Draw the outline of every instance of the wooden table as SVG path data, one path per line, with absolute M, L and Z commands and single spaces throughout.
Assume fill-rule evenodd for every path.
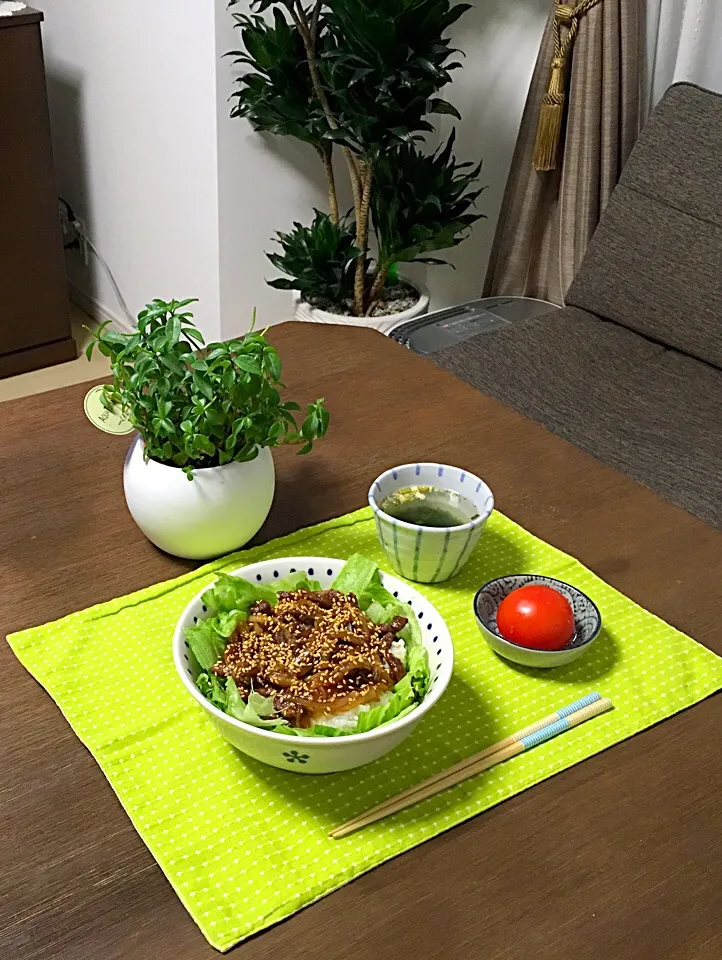
M 398 960 L 409 956 L 419 960 L 711 960 L 722 955 L 722 804 L 719 800 L 719 727 L 722 699 L 715 697 L 559 775 L 377 869 L 236 949 L 241 960 Z M 286 361 L 286 381 L 294 398 L 307 400 L 323 393 L 332 412 L 332 430 L 309 458 L 277 453 L 278 496 L 261 540 L 362 507 L 370 480 L 387 466 L 420 458 L 463 464 L 489 481 L 500 509 L 529 530 L 579 558 L 615 587 L 720 653 L 722 534 L 394 343 L 371 331 L 289 324 L 272 331 Z M 51 701 L 2 644 L 0 697 L 0 956 L 5 960 L 205 960 L 216 955 L 203 939 L 123 812 L 106 780 Z M 81 407 L 87 384 L 4 404 L 0 424 L 3 633 L 28 627 L 180 573 L 190 565 L 158 553 L 136 529 L 124 506 L 120 474 L 128 438 L 108 437 L 87 423 Z

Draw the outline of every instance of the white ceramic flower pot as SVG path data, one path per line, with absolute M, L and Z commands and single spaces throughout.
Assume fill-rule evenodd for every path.
M 164 465 L 152 460 L 144 461 L 141 438 L 136 437 L 127 453 L 124 470 L 124 490 L 129 511 L 144 534 L 158 547 L 168 553 L 188 559 L 206 559 L 232 552 L 247 543 L 260 528 L 268 515 L 273 499 L 275 487 L 275 474 L 272 456 L 269 448 L 262 448 L 257 458 L 247 463 L 234 462 L 221 466 L 194 470 L 191 482 L 180 468 Z
M 417 290 L 419 294 L 419 299 L 415 305 L 404 311 L 393 314 L 371 317 L 355 317 L 340 315 L 316 308 L 303 301 L 300 294 L 296 291 L 292 291 L 294 311 L 294 319 L 298 321 L 348 325 L 374 328 L 386 334 L 401 324 L 420 316 L 427 314 L 429 309 L 429 296 L 428 289 L 423 285 L 404 277 L 403 280 Z

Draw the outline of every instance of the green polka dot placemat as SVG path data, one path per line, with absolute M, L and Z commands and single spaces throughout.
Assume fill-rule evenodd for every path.
M 90 749 L 137 829 L 196 923 L 213 946 L 222 950 L 302 908 L 368 870 L 501 801 L 708 696 L 722 686 L 722 659 L 613 590 L 574 559 L 536 538 L 495 511 L 472 558 L 459 576 L 446 584 L 420 587 L 447 620 L 457 653 L 454 677 L 442 700 L 409 739 L 389 755 L 362 769 L 324 777 L 307 777 L 269 767 L 242 756 L 220 736 L 177 679 L 170 651 L 174 623 L 189 600 L 217 571 L 276 556 L 302 555 L 344 557 L 359 551 L 386 567 L 370 512 L 366 509 L 213 563 L 184 576 L 9 637 L 16 656 L 52 696 L 81 740 Z M 472 597 L 482 581 L 513 572 L 545 573 L 577 585 L 598 603 L 606 627 L 590 652 L 572 664 L 547 672 L 515 667 L 496 657 L 481 638 L 472 613 Z M 399 814 L 338 842 L 328 839 L 328 830 L 384 799 L 594 690 L 613 699 L 615 710 Z

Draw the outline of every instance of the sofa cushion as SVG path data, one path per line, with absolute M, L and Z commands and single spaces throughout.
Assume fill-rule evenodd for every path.
M 587 452 L 618 469 L 715 526 L 722 527 L 722 447 L 720 443 L 719 412 L 722 402 L 722 371 L 649 340 L 616 323 L 604 321 L 576 308 L 566 308 L 497 332 L 485 334 L 431 355 L 433 360 L 466 381 L 540 423 Z
M 685 83 L 671 87 L 650 118 L 626 165 L 565 301 L 569 304 L 613 320 L 652 339 L 722 368 L 722 151 L 722 97 Z

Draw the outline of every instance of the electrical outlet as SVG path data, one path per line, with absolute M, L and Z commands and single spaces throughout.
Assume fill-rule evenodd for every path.
M 73 249 L 77 250 L 81 248 L 81 240 L 79 232 L 76 226 L 75 216 L 72 210 L 65 200 L 60 199 L 58 205 L 62 239 L 64 249 Z
M 84 264 L 87 268 L 89 261 L 89 246 L 93 247 L 89 242 L 89 240 L 84 222 L 80 218 L 76 217 L 72 222 L 72 226 L 75 230 L 79 241 L 79 245 L 83 258 Z

